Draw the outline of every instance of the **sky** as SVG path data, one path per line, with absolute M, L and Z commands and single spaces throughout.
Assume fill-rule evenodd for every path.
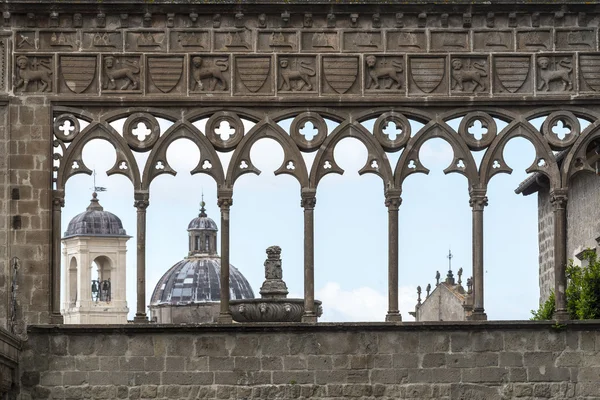
M 387 310 L 388 221 L 381 178 L 371 174 L 359 176 L 357 172 L 366 163 L 367 149 L 356 139 L 346 138 L 336 146 L 334 157 L 345 173 L 341 175 L 329 174 L 319 183 L 315 213 L 315 295 L 323 304 L 322 321 L 384 321 Z M 453 159 L 451 146 L 441 139 L 432 139 L 425 144 L 420 153 L 421 162 L 431 171 L 429 175 L 415 174 L 408 177 L 403 186 L 402 201 L 399 212 L 399 304 L 403 320 L 410 321 L 417 299 L 417 286 L 435 285 L 436 270 L 444 277 L 449 267 L 448 252 L 452 251 L 452 270 L 464 269 L 463 282 L 472 274 L 471 219 L 467 180 L 460 174 L 444 175 L 443 171 Z M 514 190 L 527 176 L 525 169 L 534 162 L 534 148 L 526 139 L 516 138 L 508 143 L 503 157 L 513 170 L 512 175 L 500 174 L 492 178 L 488 190 L 489 205 L 484 211 L 484 253 L 485 307 L 489 320 L 528 320 L 539 301 L 538 277 L 537 196 L 515 195 Z M 252 163 L 263 172 L 259 175 L 245 174 L 235 182 L 230 221 L 230 261 L 245 275 L 257 295 L 264 278 L 264 264 L 266 247 L 278 245 L 282 248 L 283 276 L 292 297 L 303 297 L 303 210 L 300 205 L 300 185 L 292 176 L 272 174 L 283 162 L 283 149 L 272 139 L 261 139 L 251 148 Z M 175 177 L 165 174 L 156 178 L 150 186 L 150 205 L 147 210 L 146 292 L 148 301 L 158 280 L 172 266 L 188 254 L 187 224 L 197 216 L 203 192 L 208 215 L 221 227 L 215 183 L 208 175 L 189 175 L 199 161 L 199 151 L 189 140 L 181 139 L 174 142 L 167 151 L 168 162 L 177 173 Z M 98 194 L 103 208 L 120 217 L 128 234 L 133 236 L 128 243 L 127 266 L 127 298 L 131 319 L 136 311 L 136 210 L 133 206 L 133 188 L 128 179 L 119 175 L 107 177 L 105 172 L 114 165 L 115 149 L 107 141 L 95 140 L 84 147 L 83 162 L 96 172 L 96 185 L 106 187 L 107 191 Z M 70 220 L 88 206 L 94 184 L 92 177 L 80 174 L 69 179 L 66 186 L 66 202 L 62 215 L 63 232 Z M 393 169 L 402 151 L 388 154 Z M 309 169 L 316 153 L 303 153 Z M 222 162 L 227 165 L 232 153 L 219 153 Z M 121 132 L 124 119 L 113 121 L 112 126 Z M 159 119 L 162 134 L 172 123 Z M 135 153 L 139 163 L 144 163 L 148 153 Z M 411 121 L 413 135 L 424 125 Z M 194 123 L 202 132 L 206 123 L 204 119 Z M 374 119 L 362 123 L 367 129 L 372 130 Z M 279 122 L 287 132 L 291 120 Z M 450 122 L 451 127 L 458 128 L 460 118 Z M 329 133 L 338 124 L 328 121 Z M 254 123 L 245 120 L 246 133 Z M 479 162 L 484 152 L 477 152 L 473 154 Z M 543 117 L 531 122 L 539 128 Z M 507 124 L 498 120 L 499 130 Z

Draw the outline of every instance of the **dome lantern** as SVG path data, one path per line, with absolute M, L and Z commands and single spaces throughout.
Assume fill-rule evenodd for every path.
M 205 203 L 202 199 L 201 206 L 199 215 L 191 221 L 188 226 L 189 238 L 189 251 L 188 256 L 191 257 L 197 255 L 217 255 L 217 235 L 218 229 L 216 223 L 206 215 Z

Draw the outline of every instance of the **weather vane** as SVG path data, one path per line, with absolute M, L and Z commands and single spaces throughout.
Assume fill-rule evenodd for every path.
M 100 186 L 96 186 L 96 172 L 94 168 L 93 173 L 93 188 L 94 192 L 102 192 L 107 191 L 107 188 L 105 187 Z

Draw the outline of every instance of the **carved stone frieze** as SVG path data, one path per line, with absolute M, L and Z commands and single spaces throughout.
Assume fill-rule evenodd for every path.
M 600 56 L 599 52 L 594 54 L 579 54 L 579 66 L 580 88 L 581 91 L 586 91 L 595 92 L 600 91 L 600 76 L 597 71 L 600 71 Z
M 284 31 L 280 30 L 276 31 L 272 31 L 262 31 L 258 33 L 257 46 L 257 51 L 262 52 L 273 52 L 277 53 L 288 52 L 299 52 L 299 43 L 297 33 L 296 31 Z
M 369 55 L 365 57 L 365 90 L 370 91 L 374 90 L 399 91 L 403 92 L 405 87 L 405 73 L 404 57 L 397 57 L 374 55 Z
M 430 36 L 431 40 L 430 47 L 432 51 L 441 52 L 465 52 L 470 50 L 470 42 L 469 31 L 465 30 L 436 30 L 430 32 Z
M 575 64 L 573 55 L 556 56 L 544 54 L 536 56 L 537 80 L 537 93 L 552 92 L 574 91 L 574 72 Z
M 74 30 L 54 30 L 50 31 L 39 31 L 39 51 L 74 51 L 79 49 L 81 41 L 79 38 L 79 32 Z
M 111 52 L 118 52 L 123 50 L 123 37 L 121 31 L 110 31 L 106 30 L 102 31 L 98 30 L 92 31 L 84 31 L 82 34 L 82 49 L 88 51 Z
M 360 75 L 360 64 L 359 57 L 355 56 L 326 56 L 322 58 L 322 94 L 356 94 L 360 92 L 360 81 L 358 78 Z
M 517 49 L 523 51 L 548 51 L 552 49 L 552 31 L 549 29 L 536 29 L 534 30 L 521 30 L 517 31 Z
M 125 42 L 125 51 L 142 52 L 166 51 L 167 43 L 166 33 L 163 31 L 130 31 L 126 33 Z
M 131 56 L 122 56 L 104 55 L 102 61 L 102 88 L 103 92 L 109 92 L 114 91 L 118 92 L 137 91 L 141 92 L 141 57 Z
M 532 56 L 528 55 L 507 55 L 505 56 L 493 56 L 494 92 L 501 94 L 524 93 L 533 93 L 533 81 Z
M 587 50 L 585 51 L 595 50 L 597 45 L 597 36 L 594 29 L 589 28 L 587 29 L 555 29 L 555 46 L 556 50 Z
M 222 31 L 213 31 L 214 50 L 222 52 L 251 52 L 253 49 L 252 32 L 246 29 L 242 28 L 241 29 Z
M 184 76 L 185 65 L 183 56 L 146 56 L 147 64 L 147 91 L 150 93 L 181 93 L 185 91 Z
M 487 94 L 490 88 L 489 81 L 490 72 L 489 71 L 489 62 L 487 57 L 466 57 L 456 56 L 450 58 L 450 65 L 451 93 L 462 94 L 476 94 L 480 93 Z
M 26 31 L 16 31 L 15 34 L 14 47 L 15 45 L 15 51 L 22 52 L 30 51 L 34 51 L 38 49 L 38 43 L 37 32 L 32 30 L 28 30 Z
M 190 90 L 193 92 L 228 92 L 230 88 L 230 79 L 231 71 L 229 55 L 215 56 L 194 55 L 191 57 L 190 70 Z
M 383 51 L 384 49 L 383 35 L 381 31 L 368 31 L 363 30 L 359 31 L 345 31 L 343 34 L 342 47 L 343 51 L 350 52 L 378 51 Z
M 337 31 L 326 31 L 321 30 L 317 31 L 303 31 L 301 34 L 301 50 L 307 52 L 314 52 L 323 53 L 338 52 L 340 49 L 339 37 Z
M 84 56 L 72 55 L 61 55 L 59 58 L 59 92 L 82 94 L 80 93 L 97 93 L 98 88 L 97 59 L 97 55 L 88 55 Z
M 239 56 L 235 58 L 235 92 L 241 94 L 274 94 L 272 58 L 269 56 Z
M 423 52 L 427 51 L 427 38 L 425 30 L 391 30 L 387 32 L 386 47 L 388 52 Z
M 510 30 L 478 30 L 473 32 L 473 51 L 492 52 L 506 52 L 515 50 L 515 45 L 513 32 Z
M 278 56 L 277 61 L 277 87 L 278 93 L 305 92 L 316 92 L 318 88 L 317 81 L 317 70 L 318 70 L 316 57 L 304 56 L 300 57 Z
M 53 91 L 54 69 L 54 62 L 52 56 L 33 55 L 15 55 L 14 79 L 13 84 L 15 91 L 22 92 L 35 92 L 44 93 Z
M 211 50 L 210 39 L 210 31 L 206 30 L 172 30 L 169 35 L 169 46 L 171 52 L 208 52 Z
M 440 94 L 447 93 L 448 89 L 448 80 L 446 70 L 446 57 L 442 56 L 416 56 L 408 58 L 409 93 L 418 94 Z

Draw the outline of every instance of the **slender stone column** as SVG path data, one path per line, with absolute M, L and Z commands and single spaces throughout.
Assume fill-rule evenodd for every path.
M 555 286 L 555 308 L 554 319 L 561 321 L 569 320 L 569 315 L 566 306 L 566 296 L 565 294 L 567 282 L 566 275 L 566 268 L 567 258 L 566 254 L 567 240 L 566 232 L 567 228 L 567 219 L 566 210 L 568 198 L 566 189 L 556 189 L 550 192 L 550 200 L 553 207 L 554 219 L 554 264 Z
M 229 231 L 230 213 L 230 208 L 233 204 L 232 195 L 232 189 L 218 189 L 218 205 L 221 211 L 221 259 L 220 282 L 220 313 L 218 319 L 218 323 L 228 324 L 233 322 L 229 307 L 230 295 L 230 235 Z
M 314 297 L 314 209 L 316 205 L 316 189 L 310 188 L 303 188 L 301 192 L 301 205 L 304 209 L 304 313 L 302 317 L 302 322 L 317 323 L 317 310 L 315 310 Z
M 136 191 L 134 194 L 134 206 L 137 210 L 137 310 L 134 318 L 134 322 L 139 323 L 144 323 L 148 322 L 146 311 L 146 230 L 146 210 L 149 205 L 149 193 L 146 191 Z
M 385 194 L 385 204 L 388 209 L 388 311 L 386 317 L 386 321 L 403 321 L 399 309 L 398 286 L 399 288 L 398 255 L 398 249 L 399 245 L 398 236 L 398 211 L 402 201 L 401 196 L 401 190 L 397 189 L 388 189 Z
M 60 291 L 61 283 L 61 238 L 62 234 L 61 229 L 61 219 L 62 209 L 65 205 L 64 196 L 64 191 L 60 190 L 52 190 L 53 200 L 52 227 L 52 246 L 51 295 L 51 311 L 50 322 L 54 324 L 62 324 L 64 321 L 60 311 L 60 303 L 61 295 Z
M 487 316 L 484 309 L 484 290 L 483 243 L 483 213 L 484 207 L 488 205 L 488 199 L 485 195 L 485 190 L 479 189 L 472 189 L 470 195 L 470 205 L 472 208 L 472 248 L 474 292 L 473 312 L 471 318 L 473 320 L 487 320 Z

